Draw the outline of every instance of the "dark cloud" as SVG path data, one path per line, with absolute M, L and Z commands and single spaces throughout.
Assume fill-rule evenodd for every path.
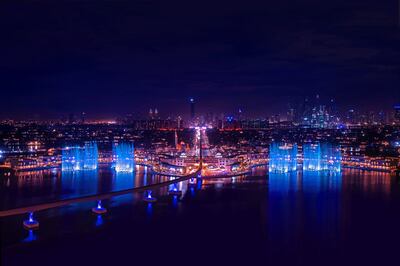
M 257 115 L 282 111 L 290 100 L 317 93 L 326 98 L 335 97 L 342 107 L 359 106 L 377 109 L 388 109 L 400 94 L 400 29 L 397 25 L 397 1 L 352 0 L 322 1 L 312 0 L 244 1 L 98 1 L 58 1 L 4 1 L 0 3 L 0 27 L 1 31 L 0 54 L 1 86 L 4 99 L 1 116 L 20 116 L 35 113 L 45 116 L 84 111 L 100 116 L 142 111 L 155 106 L 172 114 L 187 111 L 187 97 L 197 97 L 200 110 L 230 111 L 240 106 Z

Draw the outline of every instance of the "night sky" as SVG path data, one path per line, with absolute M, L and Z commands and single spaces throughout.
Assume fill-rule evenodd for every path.
M 151 108 L 157 107 L 162 115 L 189 114 L 188 97 L 196 98 L 196 108 L 202 112 L 233 112 L 240 107 L 249 115 L 265 115 L 285 111 L 289 102 L 294 102 L 317 93 L 325 100 L 334 97 L 342 110 L 353 107 L 389 110 L 400 97 L 400 33 L 397 0 L 334 0 L 330 1 L 312 0 L 248 1 L 218 0 L 186 1 L 116 0 L 51 0 L 21 1 L 3 0 L 0 4 L 0 36 L 1 118 L 55 118 L 72 113 L 88 112 L 88 117 L 111 117 L 128 113 L 145 113 Z

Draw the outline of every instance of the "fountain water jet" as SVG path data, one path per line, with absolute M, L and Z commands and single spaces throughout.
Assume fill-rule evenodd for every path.
M 274 173 L 286 173 L 297 170 L 297 154 L 298 150 L 296 144 L 291 145 L 274 142 L 270 144 L 269 157 L 269 172 Z
M 102 203 L 100 199 L 97 203 L 97 206 L 93 208 L 92 207 L 92 212 L 96 213 L 97 214 L 103 214 L 107 212 L 107 209 L 103 207 L 102 208 Z
M 115 144 L 113 148 L 114 155 L 115 161 L 115 170 L 118 172 L 128 172 L 132 173 L 134 170 L 135 163 L 134 158 L 134 147 L 132 143 L 122 143 L 118 144 Z
M 23 224 L 26 229 L 37 229 L 39 226 L 39 222 L 35 220 L 33 216 L 33 212 L 30 212 L 27 220 L 24 221 Z
M 152 191 L 150 190 L 146 192 L 146 196 L 145 197 L 143 200 L 150 203 L 158 201 L 157 200 L 156 198 L 152 196 Z

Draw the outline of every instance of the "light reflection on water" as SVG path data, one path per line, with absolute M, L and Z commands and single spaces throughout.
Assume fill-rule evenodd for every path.
M 37 240 L 37 236 L 35 230 L 27 230 L 28 236 L 21 241 L 27 243 Z
M 342 173 L 312 172 L 297 172 L 286 174 L 268 174 L 268 195 L 266 209 L 267 238 L 275 253 L 285 249 L 287 245 L 295 246 L 299 249 L 298 254 L 302 257 L 302 247 L 315 245 L 315 252 L 318 253 L 322 248 L 315 243 L 328 243 L 336 248 L 342 242 L 353 215 L 351 206 L 355 204 L 364 211 L 365 205 L 359 206 L 358 195 L 364 195 L 363 201 L 367 199 L 372 202 L 376 202 L 376 199 L 382 196 L 388 198 L 392 188 L 392 178 L 389 173 L 345 169 Z
M 96 222 L 95 226 L 98 227 L 102 226 L 104 222 L 103 223 L 103 218 L 101 214 L 98 214 L 96 218 Z
M 22 172 L 8 178 L 0 181 L 0 188 L 2 192 L 0 198 L 1 209 L 8 209 L 62 199 L 66 199 L 95 194 L 128 189 L 161 182 L 167 181 L 168 177 L 151 174 L 145 167 L 137 167 L 135 173 L 117 173 L 110 168 L 102 167 L 95 171 L 67 172 L 63 172 L 58 169 L 46 170 L 31 172 Z M 132 195 L 128 194 L 114 198 L 119 202 L 132 200 Z
M 107 231 L 110 236 L 131 236 L 145 238 L 150 230 L 137 229 L 143 226 L 150 229 L 169 228 L 177 229 L 176 239 L 184 239 L 192 228 L 205 228 L 199 236 L 203 235 L 210 245 L 209 238 L 222 234 L 215 246 L 219 248 L 224 245 L 249 247 L 251 256 L 258 254 L 271 254 L 279 260 L 289 258 L 293 261 L 300 261 L 325 252 L 330 255 L 337 256 L 339 246 L 351 255 L 355 247 L 362 251 L 370 245 L 376 243 L 378 247 L 393 234 L 393 239 L 398 239 L 395 229 L 400 219 L 394 215 L 398 210 L 399 189 L 388 173 L 358 171 L 346 169 L 340 174 L 319 173 L 315 172 L 267 175 L 266 171 L 259 167 L 253 176 L 245 177 L 196 180 L 198 184 L 179 183 L 177 187 L 182 191 L 182 197 L 158 197 L 166 194 L 173 186 L 167 186 L 153 191 L 159 202 L 154 204 L 141 202 L 144 193 L 131 194 L 117 197 L 104 203 L 109 212 L 103 215 L 93 215 L 90 210 L 97 202 L 81 203 L 36 213 L 42 226 L 38 231 L 40 240 L 36 244 L 51 238 L 52 234 L 57 236 L 72 232 L 78 235 L 86 230 L 93 229 L 94 233 Z M 147 175 L 141 173 L 116 175 L 106 169 L 100 169 L 97 176 L 86 175 L 79 177 L 62 175 L 57 178 L 44 176 L 37 190 L 50 194 L 55 191 L 59 197 L 72 197 L 81 193 L 94 193 L 124 189 L 152 182 L 166 181 L 173 178 Z M 9 230 L 10 241 L 34 241 L 38 236 L 21 228 L 20 217 L 12 217 L 7 224 L 14 226 L 15 230 Z M 23 197 L 28 197 L 25 188 L 32 188 L 32 179 L 26 178 L 26 184 L 16 188 Z M 154 230 L 154 240 L 158 237 L 161 230 Z M 137 199 L 137 204 L 119 204 L 126 201 L 131 202 Z M 363 236 L 368 231 L 367 243 Z M 126 244 L 114 247 L 116 251 Z M 260 253 L 254 252 L 253 248 L 259 248 Z M 385 247 L 394 246 L 389 243 Z M 203 190 L 197 190 L 197 186 Z

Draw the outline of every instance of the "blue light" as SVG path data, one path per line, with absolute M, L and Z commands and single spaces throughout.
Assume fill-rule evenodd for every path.
M 96 227 L 100 227 L 99 226 L 103 225 L 104 221 L 103 223 L 103 219 L 102 215 L 98 214 L 100 215 L 97 215 L 96 222 Z
M 333 145 L 329 143 L 318 143 L 314 144 L 310 143 L 304 143 L 303 146 L 303 171 L 326 171 L 341 172 L 341 154 L 340 147 Z
M 25 228 L 31 230 L 31 229 L 35 229 L 39 227 L 39 225 L 38 221 L 35 220 L 33 216 L 33 212 L 29 212 L 29 215 L 27 220 L 24 220 L 23 224 Z
M 30 212 L 29 215 L 29 223 L 33 223 L 34 221 L 33 216 L 33 212 Z
M 178 205 L 178 196 L 174 195 L 173 198 L 172 203 L 174 208 L 175 206 L 175 209 Z
M 147 206 L 146 213 L 147 211 L 147 216 L 150 218 L 152 216 L 153 210 L 152 203 L 148 203 Z
M 86 170 L 96 170 L 98 167 L 98 150 L 97 143 L 95 142 L 89 142 L 85 144 L 84 148 L 83 165 L 83 169 Z
M 134 147 L 132 143 L 122 143 L 114 145 L 113 149 L 115 161 L 115 170 L 118 172 L 133 172 L 135 164 L 134 159 Z
M 98 166 L 98 150 L 96 142 L 88 142 L 82 147 L 77 146 L 71 147 L 67 147 L 63 149 L 62 154 L 62 171 L 71 171 L 92 170 L 96 170 Z
M 197 190 L 201 190 L 202 186 L 202 179 L 201 178 L 197 180 Z
M 101 200 L 99 200 L 97 204 L 97 209 L 102 209 Z
M 92 212 L 96 213 L 97 214 L 103 214 L 107 212 L 107 209 L 102 206 L 102 204 L 101 200 L 98 200 L 97 202 L 97 206 L 94 208 L 92 208 Z
M 291 145 L 274 142 L 270 144 L 269 157 L 269 172 L 276 173 L 286 173 L 297 170 L 297 154 L 298 150 L 296 144 Z
M 22 241 L 25 242 L 32 242 L 38 239 L 37 238 L 37 237 L 35 233 L 34 234 L 34 230 L 30 229 L 29 231 L 28 229 L 28 236 Z

